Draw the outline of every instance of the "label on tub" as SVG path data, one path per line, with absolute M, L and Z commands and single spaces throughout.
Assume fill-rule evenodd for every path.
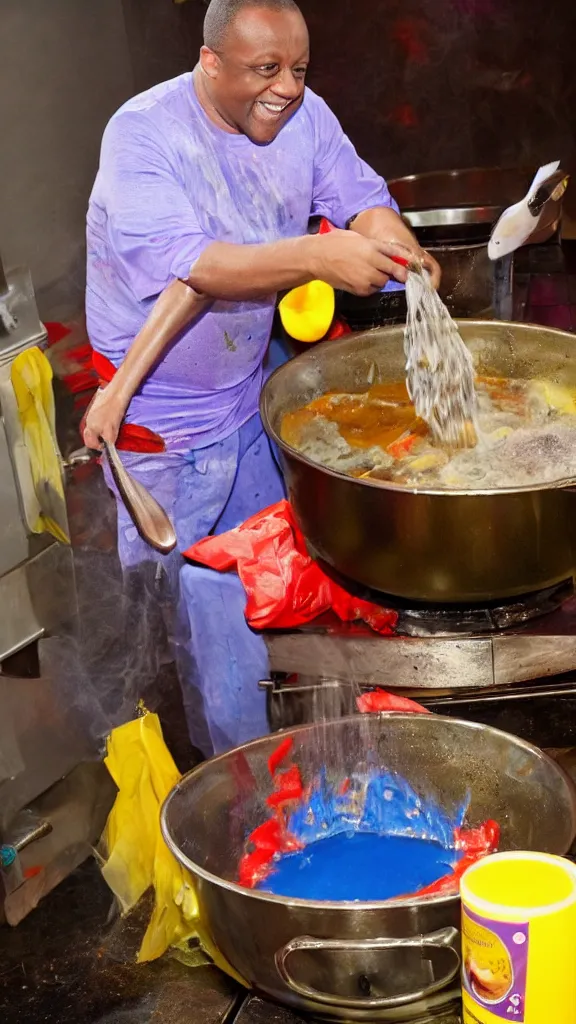
M 463 907 L 462 918 L 462 980 L 465 1024 L 487 1024 L 500 1020 L 514 1021 L 523 1024 L 525 1017 L 525 1011 L 529 933 L 529 923 L 514 923 L 491 920 L 482 917 Z

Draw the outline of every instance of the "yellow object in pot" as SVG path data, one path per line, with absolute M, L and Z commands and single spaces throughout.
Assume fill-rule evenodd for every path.
M 103 842 L 107 855 L 102 871 L 105 880 L 119 901 L 124 912 L 131 910 L 151 887 L 155 891 L 154 909 L 137 958 L 138 962 L 146 962 L 162 956 L 169 947 L 182 945 L 196 935 L 217 966 L 245 984 L 233 969 L 222 957 L 202 925 L 192 879 L 174 857 L 164 842 L 160 825 L 160 812 L 164 801 L 181 776 L 165 744 L 158 716 L 147 712 L 142 716 L 115 729 L 108 739 L 105 763 L 119 791 L 104 831 Z
M 573 389 L 567 388 L 548 381 L 543 381 L 535 380 L 530 382 L 530 392 L 535 396 L 541 398 L 550 410 L 566 415 L 576 415 L 576 394 Z
M 307 343 L 317 342 L 325 336 L 333 321 L 335 310 L 335 298 L 334 289 L 326 283 L 321 281 L 313 281 L 288 292 L 279 304 L 279 311 L 284 330 L 296 341 Z
M 503 1020 L 517 1021 L 521 1024 L 573 1024 L 576 1020 L 576 972 L 574 968 L 574 950 L 576 946 L 576 866 L 563 858 L 540 853 L 515 851 L 491 856 L 478 862 L 466 871 L 461 881 L 463 1017 L 464 1024 L 497 1024 Z
M 52 382 L 52 370 L 48 359 L 36 346 L 18 354 L 11 365 L 11 381 L 16 400 L 25 446 L 28 454 L 34 490 L 40 511 L 38 521 L 29 524 L 35 533 L 49 532 L 59 541 L 69 544 L 65 499 L 60 455 L 56 439 L 55 410 Z

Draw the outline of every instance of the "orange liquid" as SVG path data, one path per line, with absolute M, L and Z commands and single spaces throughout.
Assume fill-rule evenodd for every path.
M 305 406 L 285 415 L 282 423 L 281 436 L 285 442 L 297 448 L 302 430 L 311 420 L 319 416 L 337 424 L 340 434 L 350 446 L 363 449 L 379 446 L 385 450 L 406 435 L 431 441 L 427 425 L 417 418 L 404 381 L 374 384 L 366 393 L 340 395 L 335 401 L 335 393 L 330 392 L 312 401 Z M 477 385 L 488 392 L 496 407 L 522 415 L 526 408 L 526 382 L 493 377 L 478 377 Z M 402 451 L 393 448 L 391 454 L 401 458 Z M 414 444 L 410 445 L 410 452 L 414 453 Z
M 320 416 L 338 425 L 339 432 L 349 445 L 359 448 L 379 446 L 384 449 L 407 432 L 424 436 L 428 433 L 426 425 L 417 419 L 404 382 L 392 382 L 388 384 L 376 384 L 366 393 L 340 396 L 336 402 L 333 393 L 328 393 L 312 401 L 302 408 L 286 414 L 283 420 L 281 434 L 286 443 L 297 446 L 302 428 L 314 418 Z

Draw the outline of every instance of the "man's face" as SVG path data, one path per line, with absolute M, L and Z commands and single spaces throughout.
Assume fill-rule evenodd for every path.
M 300 106 L 303 100 L 305 79 L 309 58 L 309 38 L 305 22 L 299 11 L 278 11 L 249 7 L 240 13 L 229 27 L 218 55 L 204 46 L 201 51 L 201 65 L 205 74 L 204 82 L 209 100 L 219 118 L 229 130 L 246 135 L 255 143 L 264 144 L 271 142 Z

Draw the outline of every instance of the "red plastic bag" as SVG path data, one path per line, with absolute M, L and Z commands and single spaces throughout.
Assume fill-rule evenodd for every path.
M 430 714 L 429 710 L 415 702 L 407 698 L 387 692 L 379 688 L 373 691 L 366 692 L 356 699 L 357 710 L 362 713 L 397 712 L 404 712 L 423 713 Z
M 250 626 L 259 630 L 270 628 L 293 628 L 311 621 L 331 609 L 344 622 L 363 620 L 379 634 L 393 633 L 397 620 L 397 613 L 351 595 L 327 576 L 307 552 L 304 539 L 294 519 L 290 504 L 284 500 L 256 514 L 236 529 L 220 535 L 203 539 L 184 553 L 186 557 L 218 571 L 236 570 L 247 594 L 246 618 Z

